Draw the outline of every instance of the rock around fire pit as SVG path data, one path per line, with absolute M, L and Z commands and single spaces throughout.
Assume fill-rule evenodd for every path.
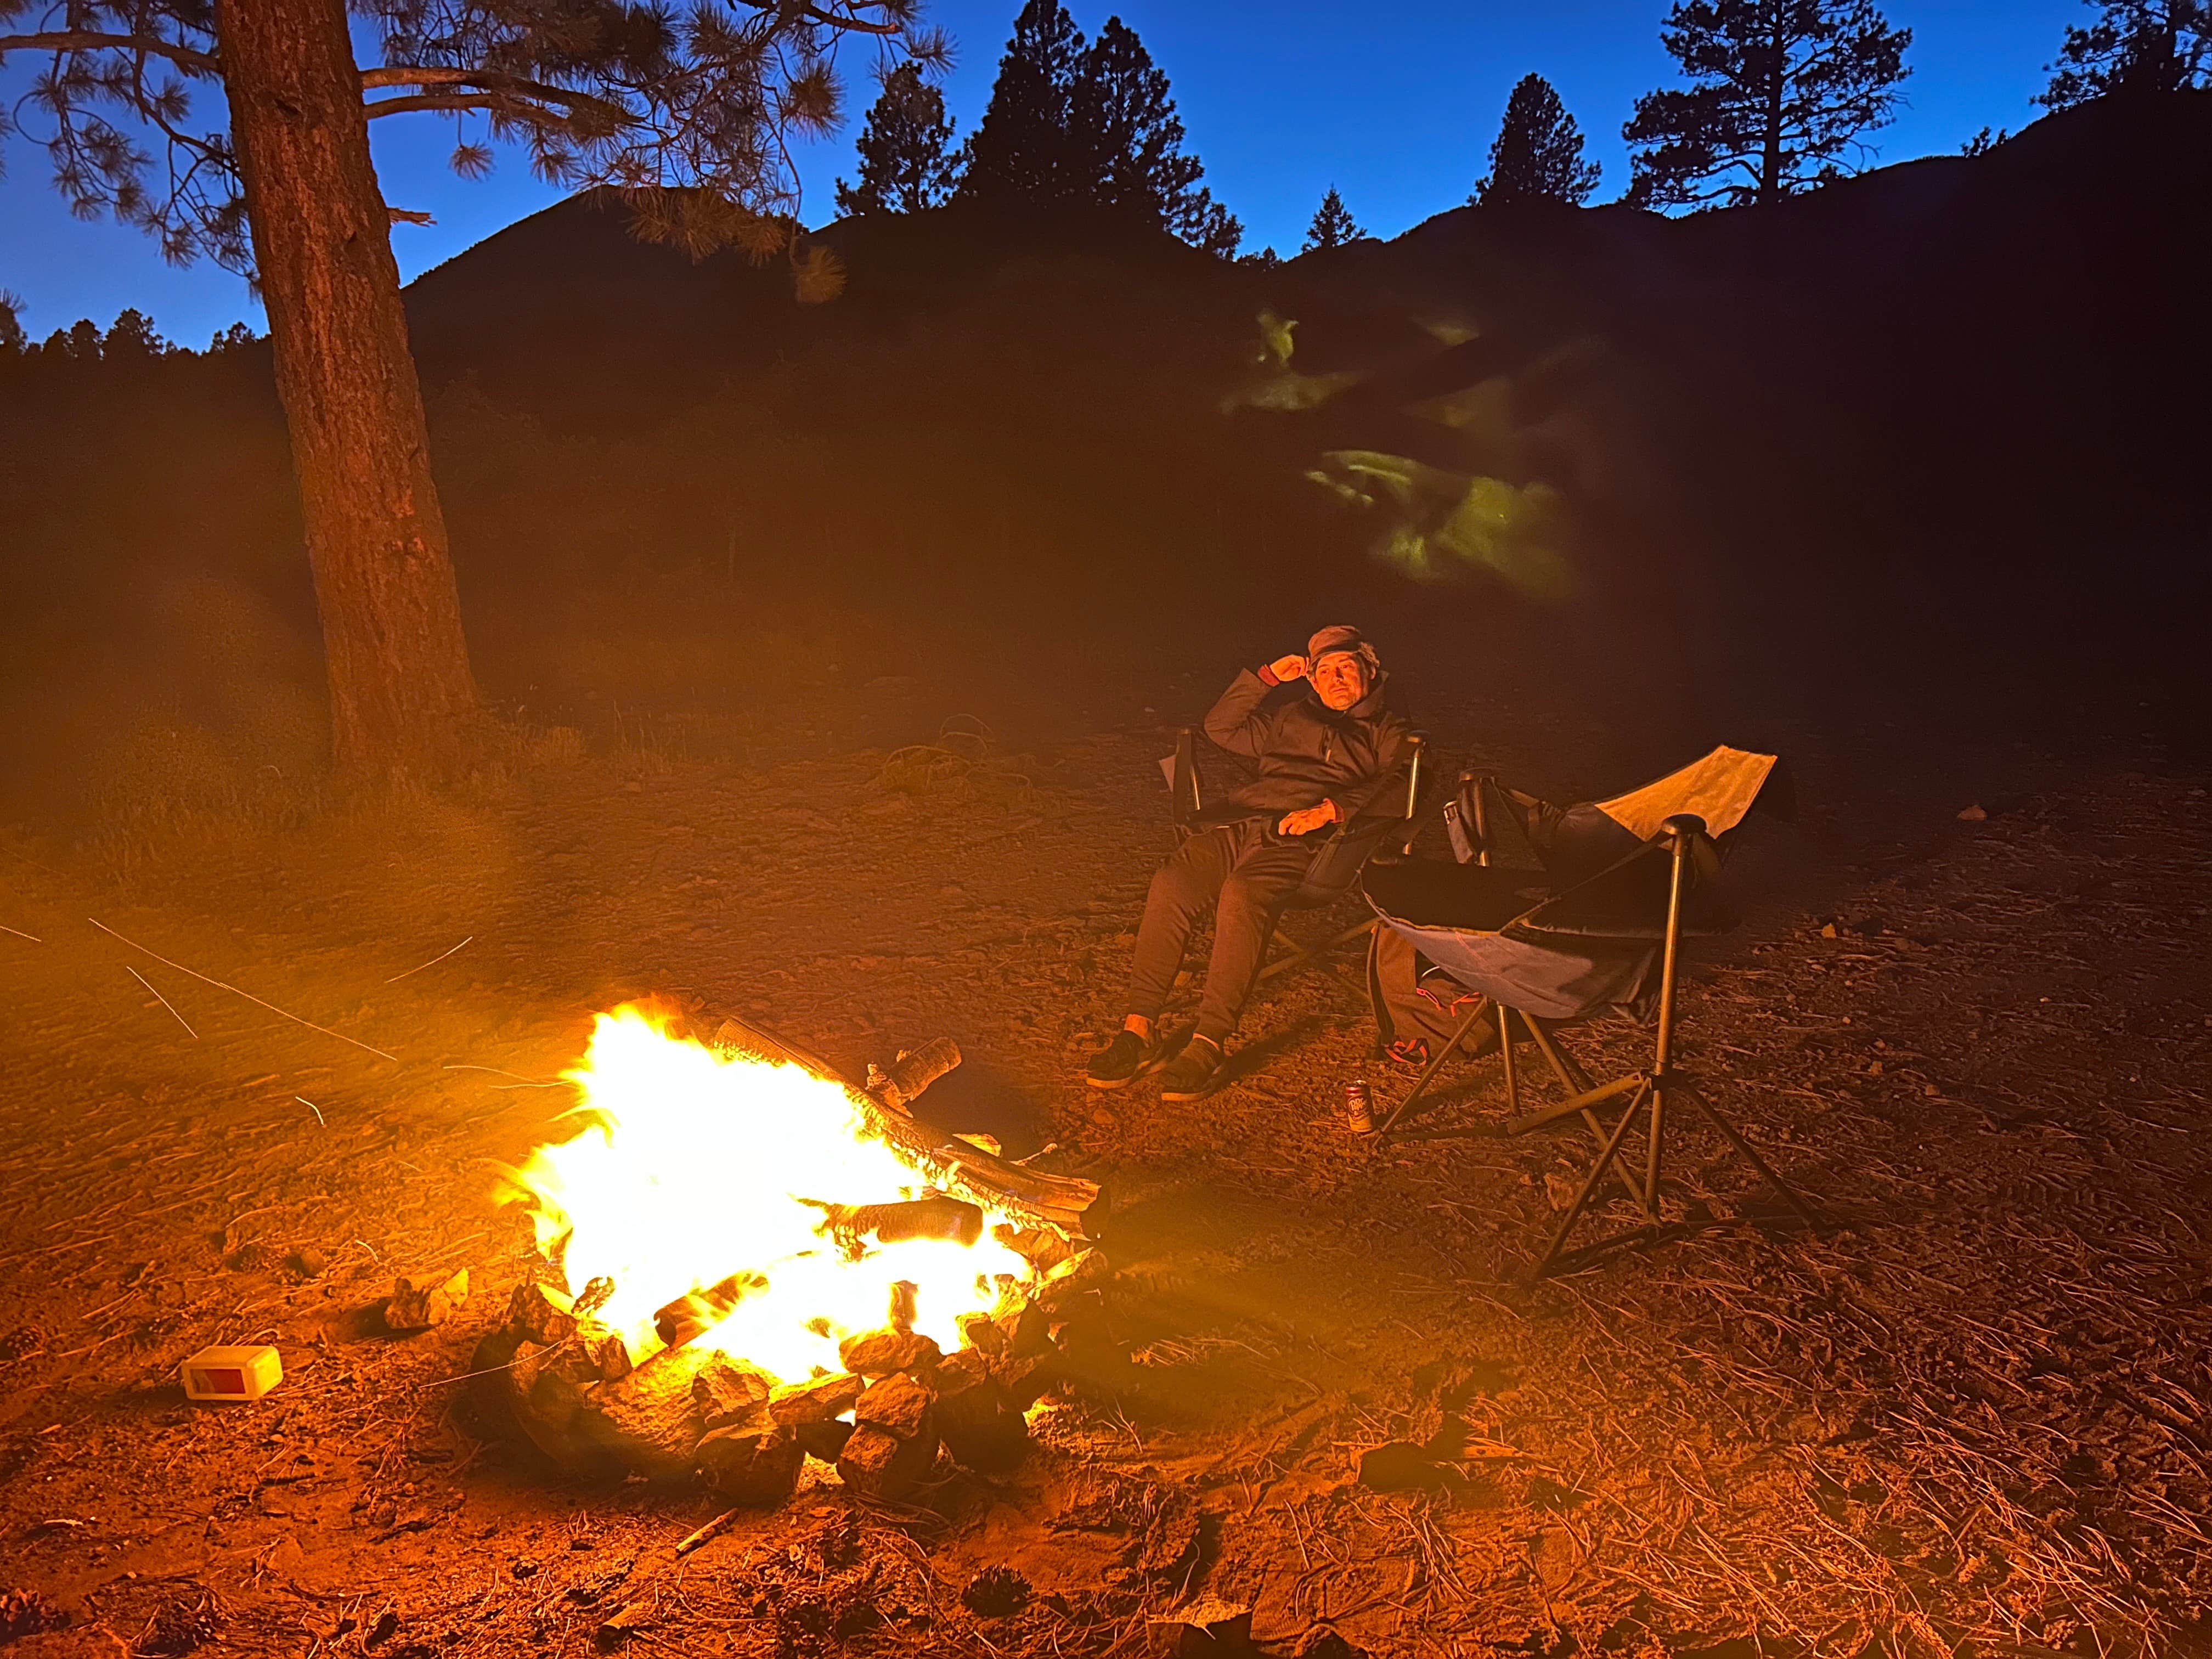
M 843 1372 L 787 1384 L 713 1346 L 714 1326 L 761 1280 L 744 1273 L 691 1291 L 660 1310 L 653 1324 L 659 1346 L 634 1363 L 630 1340 L 597 1317 L 614 1288 L 602 1279 L 573 1293 L 552 1262 L 514 1291 L 503 1326 L 482 1340 L 469 1365 L 472 1404 L 488 1431 L 532 1444 L 562 1471 L 592 1476 L 696 1477 L 735 1504 L 772 1506 L 792 1495 L 809 1459 L 833 1467 L 848 1488 L 872 1499 L 898 1502 L 934 1478 L 942 1460 L 984 1473 L 1002 1473 L 1021 1459 L 1029 1442 L 1024 1412 L 1052 1389 L 1084 1384 L 1111 1389 L 1129 1364 L 1108 1332 L 1102 1292 L 1111 1268 L 1082 1230 L 1101 1204 L 1091 1183 L 1037 1174 L 915 1122 L 905 1109 L 929 1082 L 958 1063 L 958 1050 L 942 1041 L 869 1078 L 867 1122 L 915 1170 L 921 1195 L 900 1202 L 819 1206 L 823 1245 L 856 1258 L 878 1245 L 921 1237 L 974 1245 L 987 1234 L 988 1212 L 1018 1218 L 988 1225 L 988 1236 L 1030 1265 L 1024 1281 L 1001 1277 L 995 1306 L 961 1316 L 956 1352 L 913 1328 L 912 1286 L 894 1283 L 880 1328 L 846 1336 L 836 1347 Z M 757 1048 L 750 1030 L 725 1024 L 716 1043 Z
M 889 1325 L 839 1345 L 845 1373 L 786 1385 L 701 1343 L 665 1349 L 633 1366 L 622 1335 L 596 1325 L 585 1303 L 552 1283 L 527 1282 L 514 1291 L 505 1327 L 483 1339 L 471 1363 L 472 1397 L 487 1428 L 530 1442 L 562 1470 L 584 1474 L 635 1474 L 664 1480 L 694 1472 L 734 1502 L 765 1505 L 781 1502 L 794 1490 L 807 1457 L 834 1465 L 848 1486 L 869 1497 L 897 1501 L 930 1478 L 941 1450 L 957 1465 L 998 1473 L 1018 1462 L 1028 1443 L 1024 1411 L 1057 1387 L 1084 1384 L 1111 1389 L 1127 1361 L 1107 1332 L 1101 1290 L 1111 1271 L 1098 1249 L 1002 1225 L 997 1236 L 1041 1265 L 1036 1288 L 962 1322 L 962 1346 L 948 1355 L 928 1336 Z

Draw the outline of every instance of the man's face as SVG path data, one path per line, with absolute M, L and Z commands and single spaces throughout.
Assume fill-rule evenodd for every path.
M 1341 652 L 1323 655 L 1314 667 L 1310 677 L 1316 694 L 1328 708 L 1340 712 L 1348 709 L 1364 697 L 1368 689 L 1367 676 L 1363 660 L 1355 653 Z

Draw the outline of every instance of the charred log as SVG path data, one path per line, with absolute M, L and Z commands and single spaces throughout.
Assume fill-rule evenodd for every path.
M 893 1146 L 935 1188 L 985 1208 L 1006 1212 L 1032 1227 L 1044 1226 L 1064 1235 L 1093 1236 L 1106 1215 L 1107 1203 L 1097 1183 L 1024 1169 L 957 1136 L 919 1122 L 907 1110 L 924 1089 L 959 1063 L 957 1046 L 943 1038 L 902 1056 L 887 1071 L 878 1071 L 886 1087 L 882 1097 L 854 1085 L 817 1057 L 750 1024 L 732 1018 L 725 1019 L 714 1036 L 717 1043 L 795 1062 L 852 1088 L 870 1129 Z
M 933 1194 L 920 1199 L 898 1202 L 859 1206 L 827 1205 L 824 1226 L 834 1237 L 854 1246 L 870 1237 L 883 1244 L 921 1238 L 945 1240 L 973 1246 L 982 1236 L 985 1212 L 977 1206 L 943 1194 Z

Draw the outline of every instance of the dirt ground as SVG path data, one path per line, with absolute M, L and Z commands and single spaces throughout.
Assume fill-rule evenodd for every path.
M 1339 1128 L 1344 1080 L 1374 1074 L 1358 955 L 1277 981 L 1248 1016 L 1235 1085 L 1194 1108 L 1084 1089 L 1079 1064 L 1115 1008 L 1143 883 L 1169 845 L 1155 759 L 1195 690 L 1156 715 L 981 763 L 818 744 L 748 763 L 545 754 L 462 797 L 331 808 L 290 828 L 185 839 L 116 864 L 21 837 L 0 845 L 6 1137 L 0 1161 L 0 1582 L 73 1619 L 15 1644 L 24 1656 L 79 1654 L 867 1653 L 1093 1655 L 1173 1651 L 1169 1615 L 1203 1596 L 1250 1610 L 1252 1639 L 1277 1654 L 2170 1654 L 2212 1649 L 2212 1494 L 2203 1079 L 2212 1075 L 2212 824 L 2204 774 L 2102 744 L 1935 746 L 1903 765 L 1893 732 L 1782 732 L 1804 807 L 1796 825 L 1748 831 L 1735 866 L 1749 920 L 1698 955 L 1684 1003 L 1690 1062 L 1832 1223 L 1805 1236 L 1702 1133 L 1676 1142 L 1673 1178 L 1712 1229 L 1527 1288 L 1581 1132 L 1509 1141 L 1468 1133 L 1503 1106 L 1495 1060 L 1464 1065 L 1415 1130 L 1381 1149 Z M 491 1170 L 548 1136 L 593 1012 L 638 995 L 753 1016 L 847 1066 L 945 1033 L 971 1057 L 928 1109 L 1112 1188 L 1115 1316 L 1137 1359 L 1126 1392 L 1041 1407 L 1032 1457 L 1005 1480 L 948 1475 L 916 1510 L 865 1510 L 817 1466 L 796 1503 L 675 1553 L 718 1505 L 698 1490 L 566 1484 L 470 1432 L 452 1384 L 524 1268 L 527 1224 L 494 1207 Z M 1566 799 L 1640 782 L 1617 732 L 1474 702 L 1434 711 L 1437 745 Z M 177 1363 L 210 1341 L 276 1343 L 287 1379 L 258 1405 L 188 1407 Z M 407 1340 L 369 1334 L 391 1283 L 465 1267 L 474 1291 L 456 1322 Z M 1363 1486 L 1362 1454 L 1409 1442 L 1428 1491 Z M 1637 1064 L 1641 1033 L 1607 1026 L 1573 1034 L 1590 1066 Z M 994 1565 L 1030 1587 L 1018 1609 L 962 1593 Z

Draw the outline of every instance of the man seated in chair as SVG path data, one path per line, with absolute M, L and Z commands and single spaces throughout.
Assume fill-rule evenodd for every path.
M 1122 1087 L 1165 1059 L 1156 1025 L 1195 927 L 1207 909 L 1214 913 L 1214 939 L 1194 1033 L 1162 1076 L 1162 1099 L 1173 1103 L 1202 1099 L 1221 1082 L 1226 1046 L 1259 975 L 1276 922 L 1298 890 L 1346 886 L 1392 820 L 1379 815 L 1352 827 L 1365 808 L 1379 805 L 1404 763 L 1411 732 L 1373 648 L 1355 628 L 1333 625 L 1313 635 L 1305 651 L 1239 674 L 1205 719 L 1203 730 L 1219 746 L 1257 762 L 1258 776 L 1230 796 L 1227 806 L 1209 812 L 1153 879 L 1138 935 L 1123 1030 L 1089 1062 L 1088 1082 L 1100 1090 Z

